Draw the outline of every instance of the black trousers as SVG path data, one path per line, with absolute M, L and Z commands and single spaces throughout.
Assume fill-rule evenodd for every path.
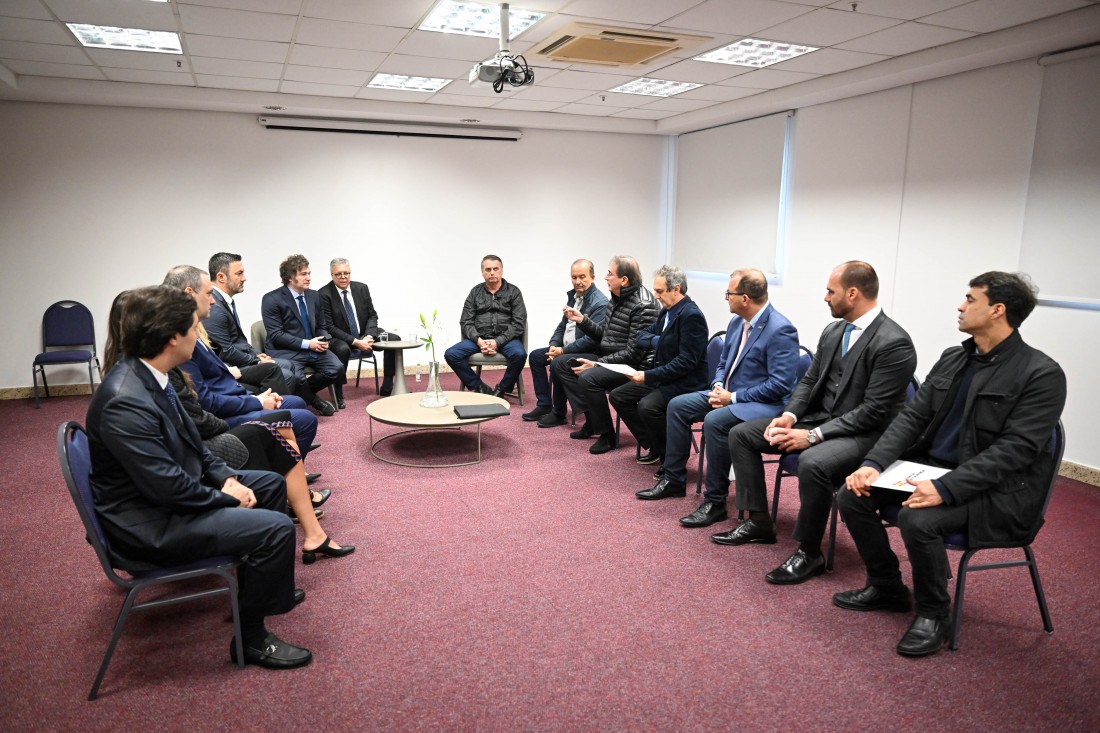
M 259 394 L 269 389 L 281 395 L 293 394 L 293 390 L 289 386 L 282 370 L 279 365 L 272 362 L 262 362 L 250 366 L 240 367 L 241 376 L 239 382 L 254 394 Z
M 351 356 L 351 346 L 345 342 L 338 340 L 334 340 L 330 342 L 330 351 L 335 354 L 343 366 L 343 372 L 344 378 L 338 383 L 342 385 L 347 381 L 346 375 Z M 392 350 L 387 350 L 383 352 L 383 379 L 388 384 L 392 384 L 395 372 L 396 351 Z M 372 352 L 377 355 L 379 352 Z
M 967 504 L 911 509 L 902 507 L 897 520 L 911 565 L 917 616 L 946 619 L 950 612 L 950 597 L 948 591 L 949 563 L 943 536 L 966 530 L 969 512 Z M 899 504 L 910 495 L 906 492 L 874 488 L 868 497 L 860 497 L 842 487 L 837 495 L 839 509 L 867 569 L 867 584 L 886 588 L 902 584 L 899 561 L 891 547 L 887 531 L 878 515 L 883 506 Z
M 647 446 L 659 456 L 664 456 L 666 444 L 666 412 L 669 401 L 659 388 L 629 381 L 609 392 L 609 400 L 640 445 Z
M 558 375 L 575 414 L 583 412 L 588 414 L 588 425 L 595 434 L 611 433 L 614 428 L 606 393 L 630 381 L 625 376 L 614 371 L 600 367 L 595 367 L 583 371 L 578 377 L 567 364 L 572 358 L 582 358 L 594 361 L 600 357 L 594 354 L 570 354 L 567 359 L 564 355 L 554 360 L 551 367 Z

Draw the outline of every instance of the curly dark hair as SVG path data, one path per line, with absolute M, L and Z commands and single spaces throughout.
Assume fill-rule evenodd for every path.
M 299 254 L 289 256 L 279 265 L 279 272 L 283 285 L 287 285 L 301 270 L 309 268 L 310 264 L 307 258 L 303 255 Z

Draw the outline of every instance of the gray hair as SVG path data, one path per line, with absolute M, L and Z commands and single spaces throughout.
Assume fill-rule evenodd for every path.
M 350 262 L 345 258 L 339 257 L 331 260 L 330 265 L 330 270 L 335 267 L 339 265 L 348 265 L 350 268 Z
M 688 284 L 685 273 L 681 268 L 666 264 L 662 266 L 654 273 L 654 277 L 660 277 L 664 279 L 666 284 L 666 290 L 670 291 L 677 287 L 682 295 L 687 295 Z
M 197 292 L 201 289 L 203 276 L 209 277 L 207 272 L 199 268 L 189 265 L 178 265 L 171 268 L 165 276 L 162 285 L 167 286 L 180 291 L 185 291 L 188 287 Z

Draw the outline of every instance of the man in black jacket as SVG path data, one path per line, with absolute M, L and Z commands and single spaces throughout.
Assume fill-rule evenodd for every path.
M 447 349 L 444 356 L 446 361 L 467 389 L 499 397 L 513 390 L 522 371 L 527 355 L 522 342 L 528 316 L 520 289 L 504 280 L 502 261 L 497 255 L 485 255 L 481 263 L 481 271 L 484 282 L 474 287 L 466 298 L 460 318 L 460 324 L 463 340 Z M 478 352 L 488 355 L 502 354 L 507 360 L 506 372 L 496 388 L 489 388 L 474 372 L 468 363 L 469 357 Z
M 569 359 L 559 358 L 553 362 L 553 367 L 560 379 L 575 413 L 585 412 L 586 424 L 569 435 L 574 439 L 583 439 L 598 435 L 598 440 L 589 449 L 594 454 L 603 453 L 617 446 L 614 428 L 606 395 L 608 391 L 627 383 L 628 379 L 623 373 L 594 365 L 598 363 L 624 366 L 637 370 L 649 365 L 653 353 L 637 345 L 638 335 L 657 318 L 657 306 L 650 293 L 641 284 L 641 272 L 636 259 L 626 256 L 616 256 L 611 259 L 605 279 L 611 296 L 611 305 L 603 321 L 597 322 L 573 308 L 564 308 L 566 317 L 577 324 L 581 331 L 593 341 L 595 348 L 593 353 L 575 355 Z
M 965 531 L 971 547 L 994 547 L 1029 543 L 1042 525 L 1041 513 L 1052 469 L 1049 442 L 1066 400 L 1066 377 L 1056 362 L 1024 342 L 1017 330 L 1036 305 L 1035 290 L 1025 276 L 993 271 L 975 277 L 959 308 L 958 329 L 972 337 L 959 346 L 946 349 L 914 399 L 894 420 L 838 494 L 838 505 L 868 570 L 866 587 L 835 594 L 832 602 L 844 609 L 908 611 L 912 601 L 877 511 L 890 504 L 903 506 L 897 518 L 912 569 L 917 616 L 896 647 L 900 655 L 921 656 L 937 652 L 950 635 L 948 579 L 949 569 L 943 536 Z M 908 481 L 913 492 L 871 487 L 884 469 L 899 458 L 951 469 L 936 480 Z

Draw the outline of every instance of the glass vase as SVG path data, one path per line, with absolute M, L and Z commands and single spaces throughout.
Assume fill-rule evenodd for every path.
M 447 398 L 440 385 L 439 378 L 439 369 L 440 365 L 438 361 L 432 361 L 428 363 L 429 372 L 428 370 L 427 388 L 424 396 L 420 401 L 420 406 L 434 408 L 447 406 L 448 402 Z

